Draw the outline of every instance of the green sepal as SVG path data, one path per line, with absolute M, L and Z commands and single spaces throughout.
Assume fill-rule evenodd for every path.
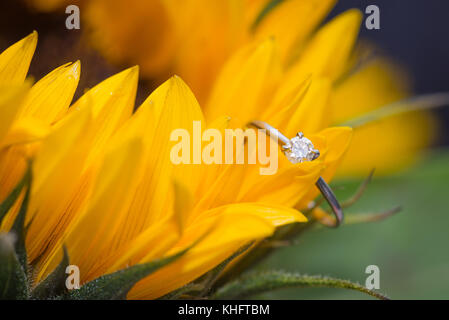
M 66 269 L 69 264 L 69 258 L 68 253 L 66 248 L 64 246 L 63 251 L 63 256 L 62 260 L 52 273 L 51 273 L 34 288 L 31 293 L 31 299 L 51 299 L 58 296 L 63 296 L 68 293 L 65 283 L 67 275 L 66 273 Z
M 14 235 L 4 233 L 0 235 L 0 300 L 10 299 L 13 300 L 21 300 L 29 298 L 29 290 L 26 275 L 19 261 L 14 249 Z
M 163 267 L 178 259 L 190 249 L 190 247 L 174 255 L 165 258 L 142 264 L 138 264 L 128 268 L 120 270 L 116 272 L 102 276 L 85 284 L 79 289 L 70 291 L 68 298 L 76 300 L 119 300 L 126 299 L 127 294 L 136 283 Z
M 240 278 L 226 284 L 217 290 L 217 292 L 211 297 L 214 299 L 235 299 L 242 298 L 278 289 L 297 287 L 323 287 L 338 288 L 354 290 L 367 294 L 378 299 L 387 300 L 387 297 L 375 291 L 368 289 L 357 283 L 345 280 L 334 278 L 318 276 L 310 276 L 284 272 L 280 271 L 271 271 L 269 272 L 254 272 L 241 276 Z

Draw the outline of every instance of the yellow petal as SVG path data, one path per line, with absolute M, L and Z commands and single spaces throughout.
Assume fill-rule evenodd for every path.
M 267 107 L 269 103 L 268 97 L 277 81 L 280 71 L 280 63 L 276 51 L 275 41 L 271 38 L 260 43 L 250 45 L 242 49 L 235 54 L 223 68 L 214 86 L 206 111 L 207 119 L 213 120 L 221 116 L 226 115 L 232 116 L 235 121 L 242 126 L 253 119 L 263 111 L 263 106 Z
M 199 183 L 195 195 L 196 198 L 200 198 L 210 190 L 211 186 L 216 180 L 222 171 L 225 166 L 224 164 L 217 164 L 213 163 L 209 165 L 202 165 L 200 168 L 201 172 L 199 174 Z M 207 124 L 207 129 L 214 129 L 219 130 L 223 137 L 225 136 L 225 131 L 229 126 L 231 118 L 227 116 L 222 116 Z M 224 150 L 225 146 L 222 145 L 222 154 L 224 154 Z M 203 148 L 204 151 L 204 145 Z
M 49 250 L 49 243 L 53 243 L 60 237 L 63 230 L 64 223 L 72 218 L 72 213 L 67 209 L 67 203 L 72 203 L 75 207 L 78 203 L 78 193 L 74 199 L 74 192 L 77 188 L 82 175 L 83 175 L 89 142 L 85 134 L 91 120 L 91 109 L 87 108 L 79 112 L 74 113 L 60 122 L 54 130 L 43 141 L 33 163 L 33 181 L 31 198 L 26 222 L 33 221 L 27 234 L 27 244 L 28 254 L 31 260 L 35 259 L 43 254 L 44 250 Z
M 245 6 L 242 0 L 221 1 L 191 0 L 182 2 L 165 0 L 164 2 L 169 4 L 170 15 L 175 27 L 177 46 L 174 67 L 176 71 L 190 86 L 199 100 L 203 103 L 207 98 L 216 77 L 222 66 L 235 49 L 240 47 L 249 33 L 249 29 L 246 25 L 247 20 L 244 13 L 235 8 Z
M 5 137 L 12 126 L 20 110 L 22 103 L 28 92 L 31 84 L 27 82 L 23 85 L 15 86 L 8 86 L 0 87 L 0 144 Z
M 279 4 L 264 17 L 256 31 L 256 37 L 263 39 L 271 36 L 275 37 L 279 45 L 280 54 L 284 61 L 288 61 L 291 57 L 293 46 L 299 46 L 321 21 L 330 10 L 336 1 L 334 0 L 314 0 L 310 1 L 298 0 L 283 1 Z
M 326 182 L 330 183 L 350 146 L 353 134 L 352 128 L 346 127 L 334 127 L 332 128 L 328 128 L 318 133 L 317 136 L 321 136 L 325 142 L 325 146 L 321 146 L 318 144 L 314 144 L 318 149 L 322 153 L 318 159 L 324 163 L 325 169 L 321 172 L 321 176 Z M 297 206 L 299 208 L 305 208 L 319 193 L 318 188 L 312 188 L 304 197 Z M 310 139 L 314 139 L 313 135 Z
M 263 202 L 256 202 L 252 203 L 238 203 L 212 209 L 206 216 L 210 217 L 224 215 L 232 215 L 236 213 L 240 214 L 242 212 L 251 216 L 258 217 L 263 219 L 268 222 L 271 226 L 276 227 L 296 222 L 307 222 L 307 218 L 300 212 L 290 207 L 281 205 L 271 204 Z
M 88 162 L 91 163 L 106 144 L 111 136 L 128 120 L 133 111 L 134 107 L 138 78 L 138 67 L 132 67 L 108 78 L 87 92 L 69 109 L 69 113 L 75 112 L 86 107 L 92 107 L 93 122 L 89 129 L 85 134 L 89 136 L 92 144 Z
M 201 122 L 202 128 L 206 127 L 201 109 L 194 95 L 190 89 L 181 78 L 175 76 L 169 80 L 170 86 L 164 101 L 165 109 L 161 112 L 171 114 L 168 124 L 161 123 L 165 115 L 161 115 L 161 119 L 160 126 L 166 126 L 159 129 L 167 133 L 166 140 L 161 140 L 161 142 L 166 143 L 170 137 L 170 133 L 175 129 L 186 129 L 191 139 L 191 157 L 193 162 L 195 148 L 199 147 L 194 139 L 196 134 L 193 128 L 193 121 Z M 200 164 L 185 164 L 175 165 L 173 172 L 173 178 L 178 181 L 182 181 L 190 193 L 193 195 L 199 182 L 198 179 L 201 168 Z M 155 102 L 155 106 L 161 106 L 164 104 Z M 158 147 L 152 147 L 156 150 L 160 150 Z M 202 132 L 197 133 L 202 135 Z M 163 139 L 161 135 L 160 139 Z
M 423 150 L 434 140 L 436 135 L 437 121 L 433 114 L 426 112 L 413 112 L 411 113 L 389 117 L 354 129 L 354 137 L 347 155 L 338 170 L 338 176 L 355 177 L 366 176 L 372 169 L 376 169 L 376 174 L 385 175 L 393 173 L 400 169 L 411 165 L 418 161 L 422 155 Z
M 165 9 L 165 1 L 157 0 L 150 1 L 128 0 L 126 3 L 120 0 L 97 0 L 86 3 L 83 17 L 93 32 L 89 33 L 92 45 L 99 49 L 109 59 L 116 63 L 131 62 L 139 64 L 144 75 L 154 77 L 162 74 L 166 76 L 166 69 L 172 61 L 176 43 L 172 23 Z
M 109 256 L 115 247 L 114 239 L 122 225 L 125 217 L 124 211 L 129 205 L 132 195 L 128 190 L 133 188 L 141 159 L 142 146 L 141 141 L 139 139 L 129 141 L 123 145 L 111 145 L 105 156 L 88 206 L 84 212 L 76 217 L 67 231 L 67 236 L 59 242 L 59 246 L 54 247 L 53 252 L 54 257 L 59 252 L 64 242 L 68 250 L 71 263 L 79 266 L 83 281 L 90 277 L 102 263 L 105 257 Z
M 331 116 L 329 113 L 329 99 L 331 91 L 331 84 L 329 80 L 324 78 L 319 79 L 313 79 L 309 89 L 298 107 L 287 121 L 286 127 L 284 132 L 288 137 L 292 137 L 299 132 L 303 132 L 306 136 L 310 133 L 314 133 L 327 127 L 331 122 Z
M 0 58 L 0 86 L 16 84 L 14 85 L 20 85 L 25 80 L 31 60 L 35 50 L 38 36 L 36 30 L 33 33 L 11 46 L 1 53 Z
M 186 217 L 191 209 L 193 200 L 188 190 L 178 182 L 174 181 L 174 216 L 166 218 L 153 224 L 132 240 L 115 252 L 104 264 L 107 268 L 107 273 L 113 272 L 130 265 L 136 264 L 144 258 L 149 261 L 163 255 L 172 246 L 178 241 L 180 236 L 184 231 L 186 224 Z
M 0 201 L 3 201 L 19 181 L 25 172 L 26 166 L 26 160 L 29 155 L 23 146 L 12 146 L 16 136 L 19 125 L 16 120 L 21 106 L 30 88 L 30 82 L 26 81 L 24 84 L 17 86 L 8 86 L 0 87 Z M 5 217 L 2 226 L 2 230 L 8 230 L 11 225 L 14 214 L 12 213 Z
M 325 158 L 324 160 L 328 171 L 332 167 L 336 166 L 336 162 L 341 161 L 347 150 L 351 142 L 353 135 L 353 129 L 348 127 L 333 127 L 322 130 L 318 135 L 323 136 L 326 140 L 328 150 L 325 151 Z M 329 179 L 334 175 L 327 171 L 323 176 Z
M 319 30 L 306 46 L 299 59 L 291 68 L 283 81 L 283 92 L 290 92 L 298 83 L 298 79 L 302 80 L 310 74 L 316 77 L 327 77 L 333 81 L 339 77 L 346 68 L 348 62 L 348 58 L 352 51 L 353 46 L 356 40 L 361 20 L 361 14 L 358 10 L 352 9 L 338 16 Z
M 174 193 L 175 203 L 174 208 L 176 224 L 179 228 L 178 232 L 182 234 L 186 224 L 187 217 L 193 207 L 193 200 L 192 195 L 187 187 L 181 182 L 175 180 L 173 184 L 174 184 Z
M 216 210 L 214 216 L 207 219 L 201 219 L 200 223 L 194 225 L 187 229 L 183 237 L 176 246 L 174 246 L 168 254 L 176 252 L 184 248 L 209 231 L 203 240 L 178 260 L 138 283 L 129 293 L 128 298 L 135 299 L 147 299 L 156 298 L 176 289 L 200 276 L 220 263 L 250 241 L 260 239 L 271 235 L 277 225 L 294 222 L 297 218 L 304 222 L 304 217 L 291 209 L 281 208 L 271 208 L 260 204 L 227 206 Z M 173 277 L 174 272 L 177 276 Z
M 202 213 L 211 208 L 226 205 L 237 201 L 240 190 L 240 185 L 244 178 L 248 166 L 243 164 L 240 165 L 230 164 L 224 166 L 224 167 L 205 193 L 201 195 L 201 196 L 196 204 L 192 214 L 192 219 L 199 219 Z
M 0 145 L 0 147 L 8 147 L 13 145 L 24 144 L 41 140 L 49 134 L 51 129 L 50 126 L 44 123 L 38 119 L 32 118 L 24 118 L 17 121 L 13 126 L 3 141 Z
M 41 120 L 48 124 L 52 123 L 60 118 L 65 114 L 71 102 L 79 81 L 80 71 L 80 62 L 66 64 L 56 69 L 37 82 L 31 89 L 27 97 L 21 110 L 20 117 L 33 117 Z
M 252 179 L 250 183 L 244 184 L 247 186 L 241 192 L 239 198 L 239 202 L 262 202 L 287 206 L 292 207 L 300 201 L 314 185 L 323 169 L 323 165 L 318 162 L 311 164 L 291 166 L 285 168 L 279 169 L 275 175 L 271 176 L 260 176 Z M 281 157 L 285 155 L 278 155 Z
M 287 125 L 287 123 L 304 99 L 307 93 L 310 88 L 311 82 L 311 77 L 307 77 L 304 81 L 300 82 L 294 89 L 287 93 L 283 92 L 281 96 L 281 90 L 278 89 L 275 94 L 272 102 L 269 108 L 268 107 L 260 118 L 265 121 L 269 121 L 272 125 L 278 128 L 285 128 Z M 282 89 L 282 83 L 280 87 Z
M 127 219 L 123 224 L 118 237 L 123 245 L 133 239 L 142 232 L 154 224 L 172 217 L 173 213 L 173 198 L 172 179 L 181 180 L 192 195 L 198 182 L 196 170 L 200 169 L 195 165 L 181 165 L 177 167 L 171 162 L 170 155 L 171 146 L 170 135 L 174 129 L 185 129 L 191 133 L 193 121 L 203 122 L 201 110 L 193 95 L 183 81 L 178 77 L 173 77 L 157 88 L 139 108 L 135 115 L 130 119 L 130 123 L 126 124 L 123 129 L 132 131 L 136 128 L 136 133 L 142 137 L 144 146 L 144 169 L 139 179 L 139 183 L 135 190 L 130 190 L 134 196 L 127 212 Z
M 62 122 L 60 124 L 43 142 L 40 148 L 40 150 L 33 163 L 33 189 L 38 190 L 42 187 L 44 182 L 49 176 L 55 172 L 56 166 L 63 162 L 63 160 L 76 144 L 74 144 L 86 128 L 91 115 L 90 114 L 90 109 L 86 109 L 82 112 L 78 112 L 71 115 Z
M 393 65 L 390 61 L 383 59 L 375 59 L 365 64 L 355 72 L 335 86 L 332 95 L 332 118 L 333 123 L 338 124 L 369 112 L 386 105 L 405 98 L 409 93 L 409 81 L 403 71 Z
M 144 258 L 148 261 L 161 257 L 178 241 L 180 236 L 179 231 L 179 227 L 175 224 L 173 220 L 166 219 L 152 225 L 134 239 L 105 259 L 104 268 L 104 273 L 110 273 L 124 268 L 124 267 L 138 263 Z
M 196 121 L 200 123 L 203 128 L 205 125 L 203 115 L 200 106 L 188 86 L 179 77 L 175 76 L 170 79 L 151 94 L 148 100 L 154 116 L 153 130 L 150 141 L 152 149 L 160 151 L 163 158 L 175 143 L 167 143 L 173 130 L 178 129 L 185 129 L 189 134 L 192 140 L 194 135 L 193 128 L 193 122 Z M 173 178 L 179 181 L 183 181 L 190 192 L 193 194 L 196 188 L 198 182 L 195 178 L 198 174 L 199 166 L 192 164 L 182 165 L 176 165 L 173 169 Z M 171 159 L 165 158 L 162 160 L 171 163 Z M 193 159 L 192 149 L 191 151 L 191 163 Z M 191 141 L 192 146 L 195 141 Z

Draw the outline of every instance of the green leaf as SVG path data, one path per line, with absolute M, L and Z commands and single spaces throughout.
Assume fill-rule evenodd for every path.
M 152 273 L 176 260 L 186 253 L 191 247 L 190 247 L 174 255 L 147 263 L 135 265 L 131 267 L 109 274 L 100 277 L 84 285 L 79 290 L 72 290 L 69 295 L 69 299 L 82 300 L 115 300 L 126 299 L 127 294 L 135 284 Z
M 341 288 L 355 290 L 386 301 L 388 298 L 381 294 L 360 285 L 347 280 L 318 276 L 310 276 L 284 272 L 280 271 L 272 271 L 270 272 L 255 272 L 244 275 L 238 279 L 226 284 L 217 291 L 212 298 L 217 299 L 233 299 L 242 298 L 261 293 L 278 289 L 296 287 L 324 287 Z
M 38 284 L 31 293 L 31 297 L 35 299 L 46 299 L 53 298 L 57 296 L 63 295 L 67 292 L 67 288 L 65 282 L 67 276 L 66 269 L 69 264 L 69 258 L 66 247 L 64 247 L 63 259 L 60 263 L 50 275 L 45 279 Z
M 29 165 L 23 179 L 24 181 L 24 188 L 26 188 L 25 195 L 18 214 L 14 222 L 10 232 L 17 236 L 17 240 L 15 243 L 15 251 L 22 266 L 25 271 L 26 271 L 28 267 L 27 260 L 27 254 L 25 244 L 25 240 L 27 228 L 25 226 L 25 221 L 26 215 L 28 208 L 29 199 L 31 190 L 31 186 L 32 174 L 31 165 Z
M 29 291 L 26 276 L 24 270 L 19 262 L 14 250 L 14 235 L 4 233 L 0 235 L 0 300 L 7 299 L 27 299 Z

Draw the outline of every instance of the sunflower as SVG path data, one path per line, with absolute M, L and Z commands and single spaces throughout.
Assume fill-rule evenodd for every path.
M 368 112 L 372 112 L 409 96 L 410 92 L 406 73 L 388 59 L 379 55 L 366 60 L 367 49 L 353 50 L 362 17 L 360 12 L 353 10 L 343 14 L 321 28 L 316 28 L 335 4 L 336 0 L 234 0 L 230 1 L 212 0 L 192 0 L 180 1 L 166 0 L 144 1 L 97 0 L 93 1 L 80 1 L 81 11 L 93 46 L 97 47 L 113 64 L 134 63 L 141 65 L 143 77 L 154 79 L 165 79 L 172 73 L 180 75 L 192 89 L 201 104 L 205 106 L 205 115 L 226 114 L 234 118 L 249 108 L 241 95 L 231 105 L 216 107 L 216 101 L 221 97 L 217 90 L 231 91 L 238 86 L 246 61 L 242 55 L 250 56 L 247 48 L 269 37 L 275 38 L 277 61 L 273 61 L 273 66 L 279 69 L 272 80 L 293 91 L 309 75 L 313 77 L 313 83 L 329 82 L 328 87 L 319 94 L 318 104 L 326 104 L 326 122 L 335 125 L 344 124 Z M 353 143 L 337 174 L 341 177 L 362 176 L 375 167 L 377 174 L 389 174 L 415 162 L 423 149 L 434 140 L 436 124 L 434 118 L 427 112 L 412 112 L 391 117 L 355 129 Z M 253 109 L 257 114 L 269 112 L 274 96 L 268 92 Z M 55 1 L 50 7 L 46 1 L 30 0 L 38 9 L 45 10 L 54 10 L 66 4 L 65 0 Z M 265 60 L 275 56 L 266 50 Z M 230 67 L 234 69 L 237 75 L 231 75 Z M 227 71 L 228 79 L 222 79 Z M 260 74 L 254 73 L 255 81 Z
M 246 114 L 231 119 L 222 113 L 205 117 L 192 91 L 179 77 L 174 76 L 160 86 L 133 113 L 139 72 L 138 66 L 128 69 L 107 79 L 88 91 L 70 106 L 80 75 L 80 62 L 69 63 L 58 68 L 33 85 L 25 79 L 37 42 L 37 36 L 35 32 L 4 51 L 0 56 L 1 109 L 0 202 L 5 199 L 26 172 L 28 159 L 32 159 L 32 180 L 25 219 L 27 260 L 33 275 L 33 287 L 37 286 L 60 264 L 65 246 L 72 265 L 79 265 L 82 283 L 87 283 L 104 275 L 173 255 L 188 248 L 193 247 L 177 260 L 138 282 L 128 294 L 129 299 L 146 299 L 160 297 L 196 279 L 222 262 L 245 245 L 272 235 L 276 228 L 287 224 L 305 222 L 305 216 L 295 208 L 308 203 L 315 197 L 314 184 L 320 175 L 330 180 L 350 142 L 352 129 L 345 127 L 327 128 L 323 110 L 317 109 L 316 98 L 320 91 L 330 87 L 328 82 L 305 79 L 293 93 L 283 86 L 273 86 L 275 43 L 272 38 L 249 47 L 234 58 L 247 60 L 239 85 L 229 90 L 216 90 L 218 111 L 226 101 L 231 105 L 239 95 L 247 107 Z M 268 91 L 277 93 L 272 107 L 283 111 L 271 119 L 289 135 L 300 125 L 323 154 L 316 161 L 293 165 L 281 154 L 278 174 L 261 177 L 253 165 L 174 165 L 170 160 L 170 135 L 173 130 L 181 128 L 191 131 L 193 121 L 200 121 L 204 128 L 226 129 L 242 127 L 246 118 L 253 113 L 260 94 Z M 24 198 L 24 193 L 3 219 L 1 230 L 6 232 L 14 228 L 20 205 Z M 258 81 L 251 81 L 254 72 L 259 72 Z M 242 85 L 247 85 L 245 95 L 241 96 Z M 224 72 L 223 81 L 229 76 Z

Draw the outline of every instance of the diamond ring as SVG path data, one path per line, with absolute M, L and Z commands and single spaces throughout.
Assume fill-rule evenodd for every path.
M 281 147 L 283 152 L 286 156 L 289 161 L 294 164 L 303 162 L 308 161 L 312 161 L 316 159 L 320 156 L 319 150 L 315 149 L 312 142 L 307 138 L 306 138 L 302 132 L 300 132 L 286 144 Z
M 319 158 L 320 154 L 319 150 L 315 149 L 313 143 L 300 132 L 290 140 L 277 129 L 265 122 L 256 120 L 248 123 L 248 126 L 252 126 L 266 131 L 270 137 L 276 140 L 281 145 L 281 149 L 284 154 L 291 163 L 296 164 L 315 160 L 315 159 Z M 335 227 L 338 227 L 343 221 L 344 217 L 342 209 L 332 190 L 322 177 L 318 178 L 316 185 L 320 192 L 331 208 L 335 216 L 336 220 Z

